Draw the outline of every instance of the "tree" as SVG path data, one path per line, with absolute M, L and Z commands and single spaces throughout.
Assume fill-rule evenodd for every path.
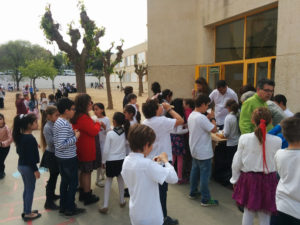
M 100 85 L 101 81 L 100 83 L 101 79 L 101 77 L 104 76 L 103 63 L 101 59 L 99 58 L 101 57 L 99 57 L 95 58 L 95 59 L 91 61 L 88 71 L 94 74 L 92 75 L 96 77 L 97 77 L 97 78 L 99 82 Z
M 60 25 L 54 22 L 50 8 L 51 7 L 47 5 L 45 13 L 42 18 L 41 22 L 41 26 L 47 39 L 51 41 L 51 42 L 55 41 L 57 44 L 60 50 L 65 52 L 72 63 L 76 74 L 76 82 L 78 91 L 82 93 L 86 93 L 85 74 L 90 57 L 94 55 L 96 47 L 99 43 L 99 39 L 103 36 L 105 32 L 105 28 L 98 28 L 94 21 L 90 20 L 84 7 L 83 3 L 79 2 L 80 11 L 80 22 L 84 32 L 82 40 L 84 45 L 82 51 L 77 50 L 77 46 L 78 42 L 81 38 L 81 35 L 79 29 L 73 29 L 72 25 L 69 25 L 69 30 L 68 34 L 71 40 L 71 44 L 64 41 L 62 36 L 59 31 Z
M 138 96 L 142 96 L 143 90 L 143 76 L 146 75 L 147 75 L 148 71 L 148 66 L 143 64 L 138 65 L 136 62 L 134 66 L 135 68 L 135 72 L 138 76 L 139 82 L 139 91 Z
M 116 71 L 116 75 L 117 73 L 119 80 L 120 78 L 120 90 L 122 91 L 123 90 L 122 81 L 123 78 L 126 72 L 125 70 L 119 70 L 121 71 Z
M 26 66 L 24 67 L 20 67 L 19 69 L 23 76 L 25 77 L 29 77 L 31 80 L 33 84 L 33 88 L 35 92 L 36 88 L 35 82 L 37 78 L 46 78 L 44 79 L 50 78 L 52 81 L 52 85 L 54 82 L 55 76 L 57 75 L 57 71 L 54 67 L 53 65 L 53 61 L 47 60 L 45 60 L 41 58 L 42 59 L 37 59 L 31 60 L 26 62 Z
M 98 53 L 99 61 L 100 59 L 103 63 L 103 68 L 104 74 L 106 81 L 107 95 L 108 101 L 108 105 L 107 109 L 113 109 L 113 104 L 111 90 L 110 79 L 110 75 L 113 73 L 114 69 L 115 66 L 122 61 L 123 50 L 122 49 L 124 41 L 122 39 L 121 41 L 121 45 L 117 46 L 116 48 L 118 51 L 114 60 L 112 58 L 112 54 L 113 56 L 112 50 L 114 46 L 114 43 L 111 44 L 111 47 L 107 50 L 103 52 L 98 49 Z
M 25 66 L 26 61 L 38 58 L 50 59 L 51 57 L 51 53 L 45 49 L 40 46 L 36 45 L 32 45 L 30 42 L 26 41 L 16 40 L 18 41 L 10 41 L 7 43 L 0 46 L 0 68 L 2 69 L 9 70 L 13 70 L 12 78 L 16 82 L 17 88 L 18 91 L 19 89 L 19 84 L 23 77 L 22 73 L 20 73 L 19 69 L 21 66 Z

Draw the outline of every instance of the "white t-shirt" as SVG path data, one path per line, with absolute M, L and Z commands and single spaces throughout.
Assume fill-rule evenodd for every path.
M 237 151 L 234 156 L 232 166 L 232 177 L 230 180 L 231 183 L 234 184 L 238 181 L 241 171 L 246 172 L 263 172 L 267 173 L 267 170 L 264 171 L 263 166 L 263 155 L 262 146 L 253 131 L 252 133 L 242 134 L 239 140 L 238 147 Z M 278 137 L 273 135 L 267 134 L 265 144 L 266 152 L 266 159 L 267 167 L 269 172 L 276 172 L 274 157 L 276 152 L 281 148 L 282 140 Z
M 171 183 L 177 183 L 178 179 L 177 175 L 172 165 L 168 163 L 163 167 L 157 163 L 149 159 L 144 157 L 143 153 L 135 153 L 131 152 L 125 159 L 123 165 L 121 174 L 129 190 L 130 195 L 129 208 L 129 212 L 131 223 L 133 225 L 163 225 L 163 214 L 160 201 L 158 183 L 163 184 L 164 182 Z
M 143 121 L 143 124 L 148 126 L 152 128 L 154 131 L 156 135 L 156 137 L 155 141 L 153 145 L 153 149 L 147 157 L 147 158 L 152 159 L 156 156 L 160 155 L 162 152 L 166 152 L 168 155 L 168 160 L 172 162 L 172 150 L 171 139 L 170 134 L 172 133 L 176 123 L 176 119 L 171 119 L 164 116 L 155 116 L 151 118 Z
M 285 111 L 284 109 L 284 115 L 285 113 L 286 117 L 290 117 L 294 116 L 294 112 L 293 114 L 287 107 Z
M 225 94 L 223 95 L 216 89 L 213 91 L 212 92 L 209 96 L 212 102 L 214 102 L 215 106 L 215 116 L 217 125 L 224 125 L 224 121 L 226 116 L 228 113 L 228 111 L 225 106 L 226 102 L 230 99 L 234 99 L 238 104 L 238 99 L 237 95 L 231 88 L 227 87 L 227 90 Z
M 107 133 L 107 134 L 105 142 L 104 147 L 102 158 L 102 162 L 103 164 L 107 161 L 111 161 L 120 160 L 124 159 L 126 156 L 126 141 L 125 132 L 120 135 L 119 135 L 114 131 L 112 130 Z
M 42 98 L 39 103 L 41 105 L 40 110 L 46 110 L 47 106 L 48 106 L 48 102 L 47 98 Z
M 110 121 L 108 117 L 99 118 L 98 119 L 96 115 L 92 116 L 93 121 L 97 121 L 102 122 L 105 124 L 106 128 L 105 131 L 102 126 L 101 129 L 99 133 L 99 138 L 101 153 L 103 154 L 104 147 L 105 141 L 107 134 L 111 129 L 110 125 Z
M 280 177 L 276 192 L 276 205 L 278 210 L 282 212 L 292 216 L 300 220 L 300 178 L 299 174 L 300 168 L 300 150 L 290 150 L 286 149 L 284 150 L 282 149 L 276 152 L 275 159 L 275 163 L 277 171 Z
M 211 135 L 211 131 L 214 127 L 214 125 L 209 121 L 207 117 L 199 112 L 195 111 L 193 111 L 190 115 L 188 119 L 189 137 L 189 141 L 190 149 L 192 157 L 196 159 L 201 160 L 211 159 L 213 156 L 212 144 Z

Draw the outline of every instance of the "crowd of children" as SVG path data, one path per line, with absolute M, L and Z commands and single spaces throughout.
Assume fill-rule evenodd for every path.
M 274 99 L 289 117 L 278 124 L 280 135 L 267 131 L 268 125 L 272 124 L 272 115 L 267 107 L 258 107 L 253 111 L 251 120 L 255 127 L 255 131 L 241 135 L 239 127 L 239 104 L 236 93 L 226 85 L 226 81 L 219 81 L 215 90 L 211 92 L 205 80 L 196 80 L 197 90 L 193 90 L 191 99 L 173 99 L 173 92 L 168 89 L 162 91 L 158 82 L 152 83 L 153 96 L 142 104 L 141 110 L 145 119 L 141 124 L 141 112 L 132 87 L 124 87 L 123 112 L 115 112 L 111 121 L 106 115 L 103 103 L 93 103 L 89 94 L 78 94 L 74 102 L 65 96 L 56 100 L 54 95 L 40 94 L 40 98 L 33 92 L 28 99 L 28 93 L 16 95 L 17 116 L 15 117 L 12 133 L 5 123 L 4 115 L 0 114 L 0 179 L 5 178 L 4 162 L 10 148 L 10 144 L 14 141 L 19 155 L 18 168 L 24 183 L 24 191 L 23 195 L 24 209 L 22 215 L 24 222 L 42 217 L 38 210 L 32 210 L 32 205 L 36 179 L 40 177 L 38 166 L 40 160 L 37 141 L 31 132 L 38 129 L 38 120 L 41 114 L 41 145 L 43 152 L 40 166 L 48 169 L 50 174 L 46 187 L 46 199 L 44 207 L 68 216 L 76 215 L 87 211 L 75 205 L 75 194 L 79 189 L 79 200 L 87 205 L 99 202 L 99 197 L 92 193 L 92 172 L 96 170 L 96 185 L 104 188 L 103 204 L 99 209 L 99 213 L 106 214 L 109 210 L 109 199 L 113 178 L 116 177 L 119 189 L 119 205 L 123 209 L 126 205 L 124 190 L 128 187 L 130 222 L 135 225 L 178 224 L 178 220 L 170 217 L 167 212 L 167 199 L 168 183 L 190 184 L 189 198 L 194 199 L 201 196 L 201 206 L 216 206 L 220 202 L 211 197 L 209 182 L 213 168 L 214 152 L 211 133 L 218 133 L 218 137 L 227 139 L 222 155 L 223 170 L 227 173 L 227 182 L 233 183 L 233 199 L 244 209 L 242 225 L 251 225 L 257 213 L 261 225 L 300 224 L 300 202 L 299 193 L 300 181 L 297 173 L 300 169 L 300 118 L 298 113 L 294 115 L 286 108 L 286 98 L 280 94 Z M 60 194 L 55 194 L 57 179 L 61 175 Z M 286 149 L 282 149 L 282 140 L 286 141 Z M 93 111 L 94 115 L 90 116 L 89 111 Z

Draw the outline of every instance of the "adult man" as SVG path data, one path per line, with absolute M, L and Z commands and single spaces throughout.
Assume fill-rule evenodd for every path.
M 238 99 L 237 95 L 232 89 L 228 87 L 226 81 L 224 80 L 219 80 L 217 83 L 217 89 L 214 90 L 209 96 L 209 97 L 211 100 L 215 105 L 215 114 L 216 122 L 217 126 L 221 129 L 223 129 L 224 123 L 225 118 L 228 113 L 228 111 L 225 106 L 226 102 L 230 99 L 234 99 L 238 104 Z
M 271 99 L 272 96 L 274 92 L 275 82 L 268 79 L 262 79 L 258 82 L 257 87 L 257 92 L 253 96 L 249 98 L 243 103 L 240 116 L 239 123 L 240 130 L 242 134 L 254 132 L 255 127 L 252 123 L 251 121 L 252 117 L 252 113 L 256 108 L 261 107 L 268 107 L 268 106 L 266 102 Z M 269 130 L 273 127 L 270 123 L 267 128 Z
M 295 114 L 293 113 L 287 108 L 286 103 L 287 105 L 287 100 L 285 96 L 281 94 L 279 94 L 274 97 L 274 101 L 284 112 L 287 117 L 291 117 Z

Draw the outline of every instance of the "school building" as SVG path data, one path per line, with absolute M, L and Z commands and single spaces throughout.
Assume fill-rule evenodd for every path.
M 148 82 L 150 86 L 153 81 L 159 81 L 162 87 L 173 89 L 175 97 L 190 97 L 195 78 L 200 76 L 206 78 L 211 88 L 215 88 L 216 82 L 220 79 L 225 79 L 231 88 L 237 91 L 242 85 L 249 84 L 256 86 L 257 81 L 265 76 L 276 81 L 275 94 L 284 94 L 288 100 L 288 106 L 293 112 L 300 111 L 298 101 L 300 90 L 300 81 L 299 77 L 300 65 L 300 0 L 294 0 L 171 0 L 148 0 L 148 48 L 147 59 L 149 67 L 149 75 Z

